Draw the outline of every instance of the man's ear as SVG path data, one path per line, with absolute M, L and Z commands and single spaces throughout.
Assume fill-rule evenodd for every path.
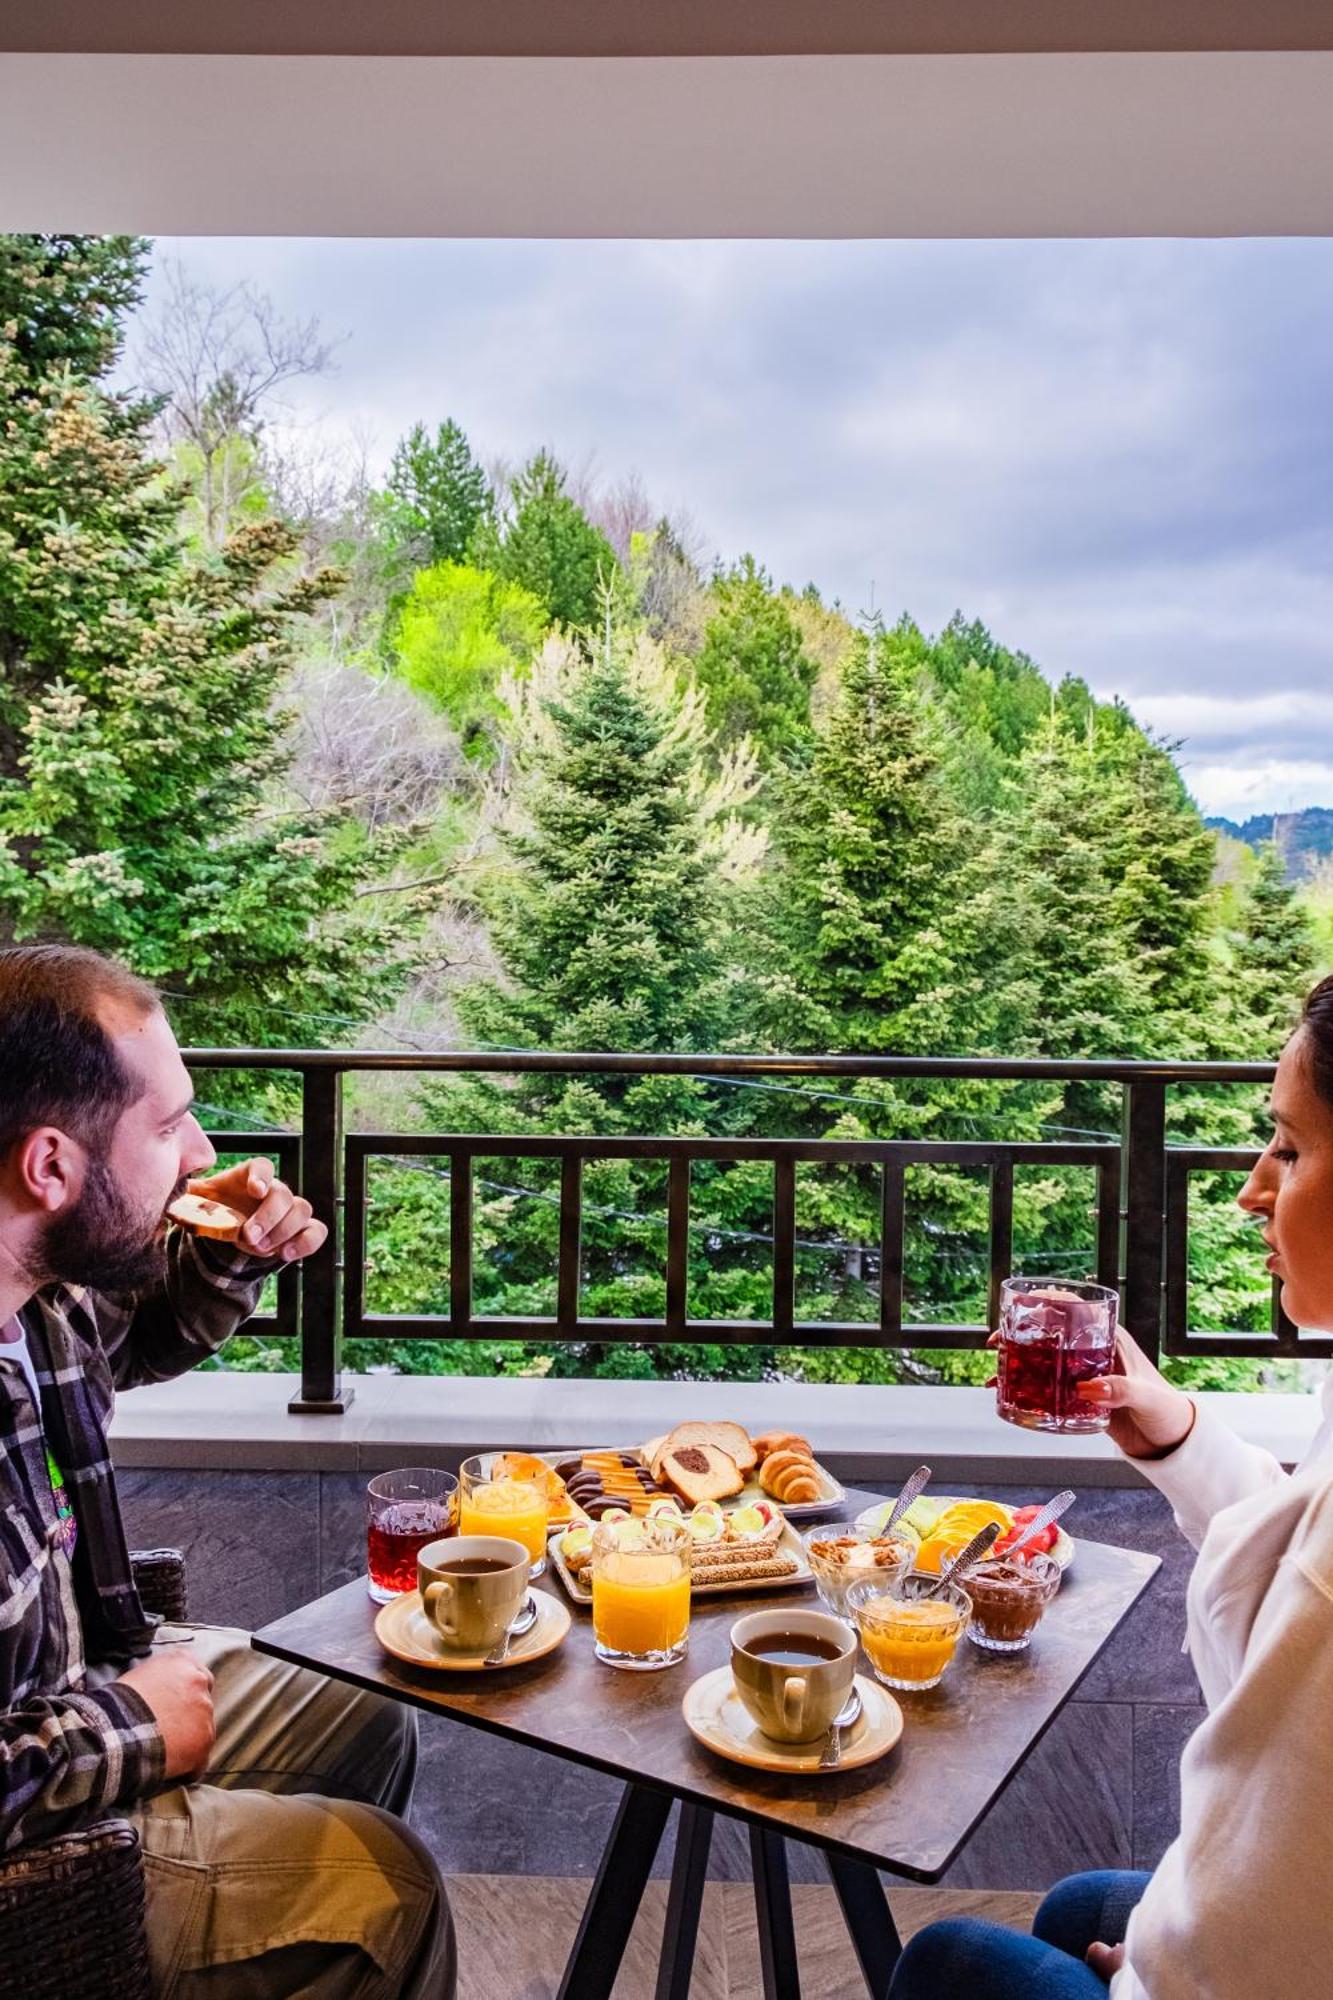
M 47 1214 L 54 1215 L 70 1207 L 81 1194 L 86 1168 L 86 1156 L 81 1146 L 58 1128 L 44 1127 L 35 1130 L 16 1148 L 13 1165 L 18 1184 L 26 1198 Z

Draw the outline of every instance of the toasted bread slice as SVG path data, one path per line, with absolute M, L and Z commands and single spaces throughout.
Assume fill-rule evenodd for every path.
M 739 1493 L 745 1482 L 737 1464 L 728 1454 L 707 1443 L 688 1442 L 683 1444 L 670 1444 L 662 1457 L 662 1480 L 693 1505 L 705 1500 L 721 1500 Z
M 171 1203 L 167 1211 L 168 1218 L 199 1237 L 218 1241 L 236 1243 L 246 1219 L 230 1207 L 192 1192 L 186 1192 Z

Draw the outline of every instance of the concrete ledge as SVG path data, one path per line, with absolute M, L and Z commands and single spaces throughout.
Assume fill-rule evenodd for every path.
M 986 1389 L 603 1381 L 372 1375 L 351 1377 L 355 1398 L 343 1416 L 290 1416 L 286 1405 L 299 1386 L 294 1376 L 198 1372 L 120 1396 L 110 1438 L 118 1467 L 372 1472 L 409 1462 L 454 1467 L 472 1452 L 509 1445 L 548 1449 L 597 1444 L 636 1444 L 687 1417 L 734 1417 L 756 1431 L 780 1427 L 800 1431 L 839 1478 L 853 1483 L 903 1478 L 922 1459 L 960 1481 L 1006 1483 L 1040 1475 L 1042 1483 L 1136 1487 L 1147 1483 L 1105 1438 L 1053 1438 L 1000 1423 L 995 1416 L 993 1392 Z M 1235 1430 L 1290 1465 L 1302 1456 L 1316 1428 L 1320 1408 L 1314 1395 L 1209 1393 L 1199 1398 Z

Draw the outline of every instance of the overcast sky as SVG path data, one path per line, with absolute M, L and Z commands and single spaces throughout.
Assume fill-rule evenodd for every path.
M 525 456 L 542 443 L 610 482 L 636 471 L 659 510 L 688 512 L 708 548 L 728 561 L 751 549 L 779 581 L 815 584 L 854 613 L 872 602 L 936 628 L 960 607 L 1057 677 L 1073 671 L 1184 745 L 1181 765 L 1204 810 L 1233 815 L 1333 802 L 1333 243 L 1318 241 L 1022 243 L 571 243 L 164 239 L 156 250 L 214 286 L 249 279 L 290 315 L 314 315 L 340 342 L 335 371 L 300 390 L 294 417 L 363 441 L 376 468 L 413 421 L 456 417 L 483 458 Z

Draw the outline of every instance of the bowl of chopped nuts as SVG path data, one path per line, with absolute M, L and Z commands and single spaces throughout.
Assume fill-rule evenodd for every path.
M 846 1593 L 853 1584 L 872 1576 L 885 1579 L 913 1566 L 916 1544 L 898 1535 L 872 1535 L 828 1526 L 809 1529 L 802 1538 L 819 1594 L 826 1607 L 837 1616 L 846 1617 Z

